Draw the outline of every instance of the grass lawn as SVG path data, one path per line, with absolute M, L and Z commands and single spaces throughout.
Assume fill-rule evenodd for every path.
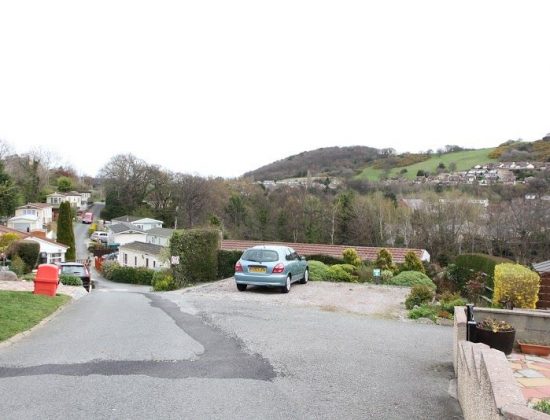
M 39 295 L 35 295 L 31 292 L 7 291 L 0 291 L 0 341 L 3 341 L 19 333 L 27 330 L 37 324 L 44 318 L 51 314 L 71 298 L 65 295 L 60 295 L 53 297 Z
M 426 161 L 400 168 L 393 168 L 390 172 L 390 177 L 399 174 L 400 169 L 407 169 L 407 173 L 403 176 L 408 179 L 415 179 L 418 170 L 423 170 L 431 173 L 435 173 L 436 169 L 441 161 L 448 169 L 451 162 L 455 163 L 458 171 L 471 169 L 474 165 L 496 162 L 496 160 L 488 157 L 489 153 L 495 149 L 492 148 L 447 153 L 440 156 L 434 155 Z M 356 178 L 374 181 L 379 180 L 379 176 L 383 174 L 383 170 L 374 168 L 367 166 Z

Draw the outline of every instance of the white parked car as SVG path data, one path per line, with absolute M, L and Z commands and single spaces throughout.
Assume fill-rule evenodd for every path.
M 100 231 L 96 231 L 94 232 L 93 232 L 90 238 L 91 240 L 98 241 L 103 243 L 107 243 L 108 241 L 108 233 L 106 232 Z

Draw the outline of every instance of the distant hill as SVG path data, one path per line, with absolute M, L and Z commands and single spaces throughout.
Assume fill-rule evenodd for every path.
M 485 149 L 480 149 L 445 153 L 440 155 L 434 154 L 430 156 L 425 160 L 405 166 L 397 166 L 393 165 L 386 169 L 381 169 L 380 161 L 373 162 L 372 164 L 366 166 L 360 174 L 355 178 L 375 181 L 379 180 L 381 176 L 385 174 L 389 177 L 398 176 L 402 171 L 401 176 L 408 179 L 414 179 L 419 170 L 431 173 L 436 173 L 438 165 L 443 164 L 447 170 L 452 166 L 458 171 L 470 169 L 475 165 L 493 162 L 497 162 L 497 159 L 489 157 L 490 153 L 496 149 L 490 148 Z
M 337 176 L 348 177 L 354 175 L 368 164 L 379 157 L 381 152 L 378 149 L 365 146 L 352 146 L 348 147 L 329 147 L 303 152 L 269 164 L 244 174 L 245 177 L 251 177 L 255 180 L 279 180 L 289 178 L 294 178 L 305 177 L 309 171 L 312 176 Z
M 531 142 L 519 141 L 509 141 L 500 145 L 491 152 L 490 157 L 503 161 L 540 161 L 545 162 L 550 161 L 550 133 L 541 140 Z

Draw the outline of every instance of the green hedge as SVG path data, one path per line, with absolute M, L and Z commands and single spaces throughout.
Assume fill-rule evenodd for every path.
M 61 283 L 64 285 L 78 286 L 82 286 L 84 284 L 83 283 L 80 277 L 74 275 L 66 274 L 60 274 L 59 278 Z
M 174 290 L 178 288 L 174 280 L 171 270 L 166 270 L 156 271 L 153 276 L 152 282 L 153 290 L 156 291 L 165 291 Z
M 123 267 L 114 262 L 105 263 L 103 268 L 102 273 L 105 278 L 114 282 L 144 285 L 151 285 L 155 271 L 153 270 L 141 267 L 137 268 L 131 267 Z
M 456 257 L 454 261 L 455 267 L 452 271 L 452 277 L 460 291 L 462 290 L 467 281 L 470 280 L 475 272 L 482 272 L 487 275 L 486 280 L 487 286 L 493 288 L 494 282 L 494 270 L 496 265 L 502 263 L 512 263 L 514 262 L 505 258 L 492 256 L 484 254 L 463 254 Z
M 7 252 L 8 258 L 12 259 L 16 256 L 19 256 L 23 261 L 25 265 L 25 273 L 32 271 L 36 266 L 38 261 L 40 250 L 40 246 L 38 243 L 29 241 L 17 241 L 12 243 L 11 243 Z
M 223 279 L 228 278 L 233 276 L 235 271 L 235 264 L 240 258 L 244 251 L 231 251 L 219 250 L 217 254 L 218 260 L 218 278 Z
M 313 255 L 309 255 L 305 257 L 308 261 L 313 260 L 321 262 L 327 265 L 339 264 L 343 264 L 344 263 L 344 259 L 321 254 L 317 254 Z
M 403 271 L 389 280 L 386 284 L 393 285 L 403 286 L 407 286 L 411 287 L 418 284 L 428 285 L 432 290 L 436 290 L 436 286 L 432 280 L 423 273 L 415 271 Z
M 192 229 L 179 232 L 175 232 L 172 236 L 170 242 L 170 251 L 172 256 L 179 256 L 179 264 L 172 267 L 175 283 L 180 287 L 193 283 L 216 280 L 218 277 L 218 254 L 220 235 L 219 230 L 207 229 Z

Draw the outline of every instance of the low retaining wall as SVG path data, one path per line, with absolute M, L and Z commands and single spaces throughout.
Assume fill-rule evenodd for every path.
M 550 420 L 550 416 L 529 408 L 517 384 L 505 355 L 498 350 L 490 349 L 487 345 L 480 343 L 473 343 L 466 341 L 466 318 L 465 307 L 455 307 L 454 334 L 453 364 L 457 378 L 457 388 L 458 396 L 463 412 L 465 420 L 474 419 L 479 420 L 494 419 L 523 420 Z
M 499 320 L 503 320 L 511 324 L 516 329 L 516 340 L 531 342 L 548 342 L 550 339 L 550 312 L 545 312 L 526 310 L 509 310 L 485 308 L 474 308 L 474 316 L 476 321 L 481 321 L 482 319 L 490 317 Z

